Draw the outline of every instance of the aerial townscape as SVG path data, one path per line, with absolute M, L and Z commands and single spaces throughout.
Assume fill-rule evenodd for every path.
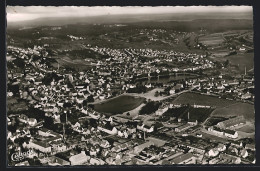
M 198 164 L 202 165 L 221 164 L 255 164 L 255 158 L 254 61 L 253 24 L 252 9 L 247 12 L 226 12 L 223 17 L 223 13 L 180 13 L 101 15 L 86 17 L 66 16 L 66 19 L 52 16 L 23 21 L 8 21 L 6 36 L 7 90 L 7 157 L 9 166 L 71 166 L 94 165 L 175 165 Z M 31 11 L 34 7 L 9 7 L 6 12 L 11 16 L 13 8 L 19 13 Z M 65 10 L 71 7 L 55 7 Z M 53 7 L 44 7 L 51 12 Z M 130 7 L 121 7 L 124 12 Z M 158 7 L 150 7 L 154 11 Z M 242 8 L 234 6 L 231 8 Z

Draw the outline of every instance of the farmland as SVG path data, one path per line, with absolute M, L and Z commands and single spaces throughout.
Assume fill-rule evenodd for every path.
M 237 102 L 229 100 L 223 99 L 221 99 L 217 97 L 206 95 L 204 95 L 196 93 L 184 93 L 179 96 L 173 101 L 173 104 L 189 104 L 194 105 L 192 104 L 201 105 L 206 105 L 219 108 L 224 107 L 235 103 Z
M 221 44 L 225 41 L 223 37 L 223 34 L 221 33 L 215 33 L 213 34 L 207 35 L 200 37 L 199 36 L 198 42 L 204 45 L 209 46 L 217 46 Z

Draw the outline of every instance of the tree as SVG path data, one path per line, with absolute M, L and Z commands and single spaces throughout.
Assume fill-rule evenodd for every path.
M 8 84 L 8 86 L 7 86 L 9 91 L 11 91 L 14 95 L 15 96 L 19 95 L 19 85 L 18 84 L 14 85 Z
M 43 126 L 49 129 L 52 129 L 54 125 L 54 123 L 53 118 L 49 117 L 45 117 L 44 121 Z
M 84 100 L 82 104 L 84 105 L 82 106 L 87 106 L 88 101 L 86 100 Z
M 157 122 L 154 124 L 154 128 L 157 132 L 158 128 L 164 127 L 163 126 L 163 124 L 161 122 Z
M 22 69 L 24 69 L 25 65 L 25 64 L 24 60 L 20 58 L 15 58 L 17 59 L 13 60 L 13 63 L 18 67 Z
M 94 100 L 93 95 L 91 95 L 87 97 L 87 101 L 90 102 L 94 102 Z
M 145 114 L 150 114 L 156 111 L 156 109 L 157 111 L 160 105 L 160 103 L 152 101 L 150 102 L 149 102 L 144 106 L 143 106 L 139 112 L 139 114 L 142 114 L 140 115 Z

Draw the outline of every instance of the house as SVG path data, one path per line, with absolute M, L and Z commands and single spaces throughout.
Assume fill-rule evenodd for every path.
M 185 153 L 187 154 L 182 154 L 176 157 L 169 161 L 173 164 L 196 164 L 196 159 L 193 155 L 192 153 Z
M 62 159 L 58 157 L 54 156 L 52 156 L 48 158 L 49 160 L 48 161 L 48 165 L 53 166 L 59 166 L 60 165 L 61 166 L 70 165 L 70 162 Z
M 189 152 L 194 152 L 198 153 L 203 154 L 205 153 L 205 149 L 202 148 L 204 147 L 200 148 L 202 147 L 198 147 L 193 145 L 188 145 L 186 146 L 191 149 L 190 150 Z
M 240 156 L 244 158 L 245 158 L 249 155 L 248 154 L 247 150 L 243 148 L 244 149 L 240 150 Z
M 173 88 L 169 91 L 170 95 L 171 95 L 175 93 L 175 88 Z
M 237 117 L 226 120 L 218 123 L 217 126 L 222 129 L 225 129 L 234 127 L 240 125 L 245 124 L 246 122 L 243 116 L 237 116 Z
M 97 129 L 101 131 L 105 132 L 111 135 L 115 135 L 119 132 L 118 131 L 115 127 L 110 128 L 112 129 L 105 128 L 98 126 Z
M 217 144 L 219 145 L 215 148 L 219 151 L 222 152 L 226 150 L 226 146 L 223 144 Z
M 87 156 L 85 153 L 85 151 L 82 151 L 82 152 L 76 155 L 71 156 L 69 159 L 69 160 L 71 163 L 71 165 L 82 165 L 89 161 L 90 160 L 90 156 Z
M 30 166 L 29 162 L 27 160 L 16 164 L 14 165 L 16 166 Z
M 27 145 L 29 148 L 32 148 L 40 151 L 44 153 L 49 153 L 53 150 L 51 150 L 51 146 L 46 142 L 36 141 L 37 140 L 33 140 L 28 142 L 30 143 Z
M 163 107 L 165 108 L 160 108 L 154 113 L 159 116 L 160 116 L 168 110 L 168 107 Z
M 218 158 L 214 158 L 210 160 L 209 159 L 209 164 L 216 164 L 221 160 Z
M 141 130 L 145 132 L 149 132 L 149 133 L 154 131 L 154 126 L 150 126 L 150 127 L 146 125 L 142 124 L 138 124 L 137 127 L 138 130 Z
M 90 162 L 91 165 L 104 165 L 105 163 L 103 160 L 99 159 L 91 158 L 89 162 Z
M 194 119 L 189 119 L 188 122 L 188 124 L 193 125 L 191 126 L 196 126 L 198 123 L 198 121 Z
M 111 146 L 107 140 L 102 140 L 100 144 L 101 147 L 103 148 L 107 148 Z
M 56 137 L 61 137 L 61 135 L 57 133 L 52 131 L 53 130 L 49 130 L 45 128 L 41 128 L 43 129 L 38 130 L 38 134 L 42 136 L 49 137 L 49 136 Z
M 209 127 L 208 130 L 209 131 L 215 134 L 216 135 L 221 136 L 225 135 L 224 134 L 223 130 L 222 130 L 219 128 L 215 126 L 211 126 L 213 127 Z
M 28 124 L 31 126 L 35 126 L 37 124 L 37 120 L 34 118 L 29 118 L 28 120 Z
M 52 141 L 50 144 L 55 152 L 59 152 L 66 151 L 67 150 L 67 146 L 65 144 L 64 145 L 62 141 Z
M 241 163 L 241 159 L 242 158 L 231 155 L 223 153 L 222 152 L 219 156 L 220 159 L 223 160 L 231 162 L 231 164 L 240 164 Z
M 94 112 L 92 113 L 90 112 L 88 113 L 91 118 L 96 119 L 96 120 L 100 118 L 100 115 L 98 113 Z
M 225 131 L 224 129 L 224 134 L 226 137 L 235 139 L 239 136 L 238 135 L 237 131 L 226 129 Z
M 245 149 L 249 149 L 250 150 L 255 151 L 255 145 L 253 144 L 246 144 L 245 147 Z
M 23 114 L 22 113 L 19 117 L 19 121 L 25 123 L 27 123 L 29 118 L 27 118 L 29 117 Z
M 209 158 L 210 157 L 214 157 L 218 155 L 219 153 L 219 151 L 215 148 L 211 149 L 210 149 L 208 153 Z

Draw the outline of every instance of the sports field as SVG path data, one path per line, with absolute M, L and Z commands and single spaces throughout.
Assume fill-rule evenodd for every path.
M 125 95 L 123 95 L 116 98 L 109 100 L 108 101 L 97 104 L 94 105 L 94 110 L 98 111 L 99 112 L 113 114 L 118 114 L 135 109 L 136 108 L 142 104 L 144 100 L 144 98 L 131 96 Z
M 188 92 L 189 93 L 184 93 L 177 97 L 173 102 L 173 104 L 187 104 L 194 105 L 192 104 L 201 105 L 205 105 L 218 108 L 224 107 L 233 104 L 237 102 L 229 100 L 219 98 L 214 96 L 204 95 L 196 93 L 192 93 Z

